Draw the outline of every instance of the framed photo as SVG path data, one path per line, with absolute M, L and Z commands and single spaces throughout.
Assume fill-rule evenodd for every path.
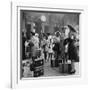
M 82 39 L 83 35 L 82 33 L 85 28 L 85 22 L 86 9 L 85 7 L 69 6 L 57 6 L 50 4 L 52 5 L 42 6 L 44 5 L 36 6 L 38 5 L 32 6 L 31 4 L 27 3 L 17 3 L 13 2 L 15 3 L 11 3 L 11 35 L 12 41 L 11 39 L 12 48 L 11 46 L 12 56 L 12 60 L 11 64 L 12 68 L 12 76 L 11 78 L 12 88 L 23 87 L 36 87 L 53 85 L 72 84 L 76 84 L 80 83 L 85 80 L 84 74 L 85 75 L 83 68 L 85 68 L 85 62 L 82 57 L 82 44 L 80 43 L 83 43 Z

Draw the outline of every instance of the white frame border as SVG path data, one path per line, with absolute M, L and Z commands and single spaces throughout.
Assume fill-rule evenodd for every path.
M 49 86 L 64 85 L 77 84 L 86 83 L 87 81 L 86 77 L 87 75 L 85 74 L 87 67 L 86 69 L 87 64 L 84 60 L 85 58 L 83 50 L 84 50 L 83 47 L 86 48 L 82 45 L 84 45 L 83 39 L 86 40 L 86 38 L 83 38 L 85 33 L 86 26 L 87 26 L 85 22 L 86 21 L 85 19 L 87 12 L 86 14 L 87 8 L 84 6 L 67 6 L 61 5 L 57 7 L 57 6 L 51 4 L 45 6 L 48 6 L 44 8 L 42 4 L 38 5 L 41 7 L 37 7 L 39 6 L 37 5 L 32 6 L 30 3 L 20 3 L 14 2 L 12 3 L 11 4 L 11 43 L 12 47 L 11 52 L 12 53 L 11 60 L 12 58 L 11 62 L 11 66 L 12 70 L 11 69 L 12 74 L 11 81 L 11 86 L 12 88 L 25 87 L 36 87 L 45 86 L 43 87 Z M 70 12 L 81 13 L 80 18 L 80 46 L 81 46 L 80 49 L 80 55 L 83 56 L 79 59 L 82 59 L 81 66 L 80 65 L 81 70 L 80 70 L 81 72 L 79 77 L 78 78 L 74 78 L 70 76 L 67 77 L 71 77 L 69 79 L 66 77 L 60 76 L 59 78 L 57 77 L 53 77 L 53 79 L 50 79 L 50 77 L 36 79 L 32 78 L 34 79 L 24 80 L 20 80 L 20 62 L 19 64 L 20 60 L 20 26 L 19 28 L 20 24 L 20 19 L 17 18 L 20 18 L 20 10 L 22 9 L 29 10 L 50 11 L 68 12 Z M 58 83 L 56 82 L 57 80 L 58 82 Z M 38 84 L 40 83 L 41 85 Z M 26 8 L 23 8 L 24 7 Z M 54 8 L 51 8 L 52 7 Z

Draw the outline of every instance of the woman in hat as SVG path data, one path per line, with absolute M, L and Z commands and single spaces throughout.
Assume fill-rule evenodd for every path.
M 71 33 L 72 32 L 70 31 L 75 32 L 74 28 L 72 26 L 68 25 L 67 26 L 69 31 L 68 32 L 68 36 L 69 37 L 65 38 L 64 43 L 65 48 L 67 45 L 67 51 L 68 59 L 71 60 L 71 69 L 70 73 L 73 74 L 71 73 L 75 73 L 76 69 L 75 71 L 75 67 L 74 63 L 76 59 L 77 54 L 76 53 L 76 49 L 74 44 L 75 42 L 74 35 L 75 34 Z M 67 29 L 66 28 L 66 30 L 67 30 Z

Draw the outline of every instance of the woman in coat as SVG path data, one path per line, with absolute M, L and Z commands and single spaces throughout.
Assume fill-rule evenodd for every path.
M 75 68 L 74 63 L 77 57 L 77 53 L 76 48 L 74 44 L 75 43 L 74 36 L 72 34 L 69 38 L 65 39 L 64 44 L 65 45 L 69 44 L 68 45 L 68 49 L 67 53 L 68 55 L 68 59 L 71 60 L 71 71 L 69 72 L 74 73 L 75 73 Z
M 75 73 L 76 69 L 75 71 L 75 67 L 74 63 L 77 58 L 77 51 L 75 46 L 75 42 L 74 35 L 70 32 L 72 31 L 75 32 L 74 28 L 69 25 L 68 24 L 68 28 L 70 31 L 68 34 L 68 36 L 64 41 L 64 46 L 68 46 L 67 51 L 68 59 L 71 60 L 71 69 L 70 73 L 73 74 L 71 73 Z

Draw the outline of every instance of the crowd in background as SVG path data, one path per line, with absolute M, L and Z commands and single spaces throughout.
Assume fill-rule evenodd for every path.
M 77 61 L 79 61 L 79 52 L 78 54 L 79 48 L 79 38 L 77 38 L 78 34 L 77 36 L 76 32 L 72 26 L 68 25 L 67 26 L 63 26 L 63 33 L 62 33 L 59 31 L 55 32 L 55 34 L 51 35 L 53 34 L 47 33 L 42 33 L 42 38 L 40 38 L 40 34 L 35 32 L 35 30 L 31 31 L 30 34 L 30 39 L 28 39 L 27 40 L 26 35 L 23 31 L 22 34 L 22 59 L 25 60 L 28 58 L 29 59 L 31 59 L 35 54 L 36 50 L 40 50 L 41 51 L 41 55 L 40 56 L 45 60 L 43 61 L 48 62 L 53 59 L 62 59 L 60 58 L 64 59 L 64 62 L 68 60 L 70 60 L 72 63 L 72 72 L 75 72 L 74 66 L 74 62 Z

